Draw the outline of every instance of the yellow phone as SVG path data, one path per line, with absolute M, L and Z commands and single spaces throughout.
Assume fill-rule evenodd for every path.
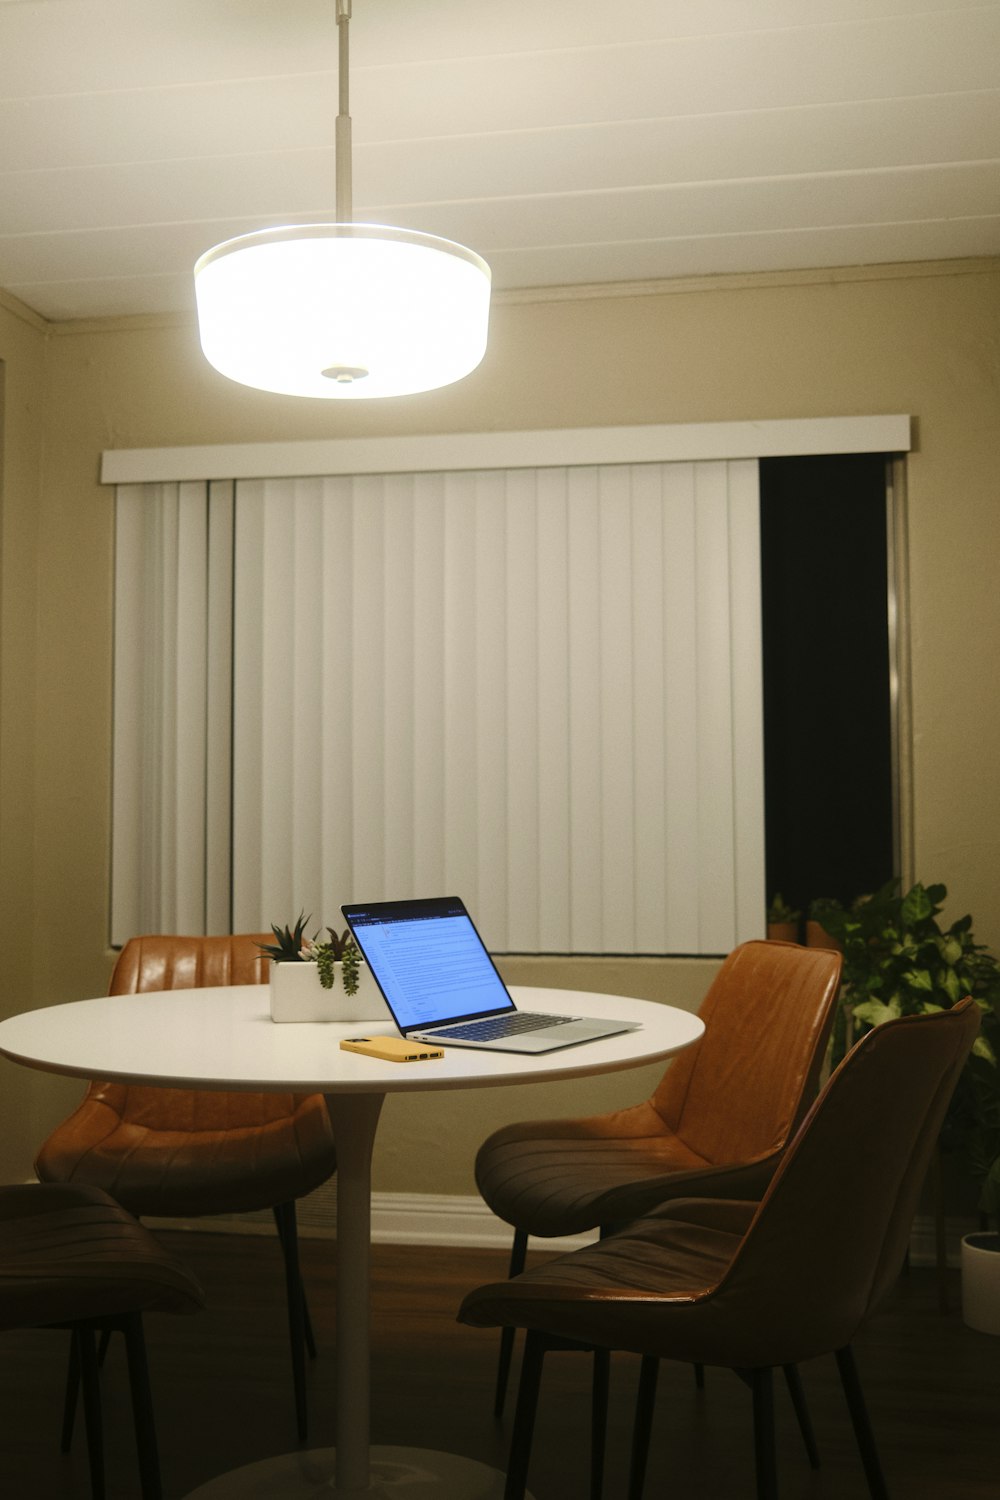
M 438 1059 L 444 1056 L 444 1049 L 398 1037 L 383 1036 L 374 1038 L 360 1037 L 341 1039 L 340 1048 L 386 1060 L 398 1062 L 408 1062 Z

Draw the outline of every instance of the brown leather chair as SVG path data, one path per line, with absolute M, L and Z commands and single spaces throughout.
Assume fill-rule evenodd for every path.
M 476 1183 L 489 1208 L 515 1228 L 509 1275 L 522 1271 L 529 1235 L 551 1237 L 618 1228 L 672 1197 L 706 1196 L 757 1199 L 763 1194 L 789 1139 L 815 1096 L 840 980 L 841 954 L 782 942 L 750 941 L 736 948 L 724 961 L 699 1010 L 706 1029 L 701 1041 L 673 1060 L 652 1098 L 631 1108 L 587 1118 L 524 1122 L 501 1128 L 482 1145 L 476 1160 Z M 496 1389 L 495 1414 L 502 1413 L 514 1336 L 512 1327 L 504 1329 Z
M 62 1185 L 29 1185 L 0 1187 L 0 1330 L 46 1327 L 72 1328 L 73 1361 L 82 1376 L 92 1494 L 95 1500 L 105 1497 L 99 1386 L 94 1345 L 94 1330 L 120 1329 L 125 1334 L 143 1500 L 160 1500 L 161 1487 L 142 1324 L 143 1311 L 195 1312 L 203 1306 L 204 1296 L 196 1279 L 120 1206 L 99 1189 Z
M 771 1372 L 835 1350 L 872 1500 L 888 1500 L 886 1488 L 849 1343 L 891 1287 L 902 1264 L 920 1189 L 952 1092 L 980 1025 L 978 1008 L 967 998 L 947 1012 L 891 1021 L 866 1034 L 833 1075 L 786 1153 L 760 1203 L 704 1198 L 675 1200 L 605 1240 L 506 1282 L 480 1288 L 465 1299 L 458 1318 L 474 1326 L 514 1326 L 528 1330 L 505 1500 L 523 1496 L 541 1363 L 547 1348 L 576 1347 L 628 1350 L 643 1356 L 630 1500 L 639 1498 L 659 1358 L 726 1366 L 744 1374 L 753 1391 L 758 1500 L 777 1496 Z
M 80 1107 L 46 1139 L 34 1167 L 43 1182 L 87 1183 L 104 1189 L 137 1217 L 185 1217 L 273 1210 L 284 1257 L 298 1434 L 303 1441 L 307 1433 L 304 1350 L 316 1353 L 298 1269 L 295 1201 L 327 1181 L 336 1168 L 335 1144 L 322 1095 L 195 1091 L 92 1082 Z M 130 939 L 120 954 L 110 983 L 113 995 L 207 986 L 266 982 L 267 962 L 258 945 L 270 939 L 269 933 L 219 937 L 147 936 Z

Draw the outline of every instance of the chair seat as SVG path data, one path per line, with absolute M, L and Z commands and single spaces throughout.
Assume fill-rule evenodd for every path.
M 664 1323 L 673 1317 L 680 1331 L 671 1330 L 671 1354 L 695 1362 L 733 1366 L 731 1342 L 713 1358 L 707 1353 L 703 1326 L 705 1308 L 692 1320 L 692 1311 L 707 1300 L 730 1267 L 759 1204 L 732 1200 L 677 1200 L 591 1247 L 555 1259 L 516 1278 L 480 1288 L 465 1298 L 458 1320 L 474 1326 L 509 1326 L 535 1328 L 576 1342 L 658 1355 L 664 1345 Z M 685 1319 L 693 1322 L 696 1354 L 685 1351 L 682 1326 Z
M 55 1184 L 0 1187 L 0 1329 L 57 1325 L 65 1322 L 112 1317 L 147 1310 L 192 1313 L 204 1306 L 204 1294 L 195 1277 L 161 1247 L 152 1234 L 104 1192 L 90 1187 Z
M 773 1171 L 776 1161 L 715 1165 L 689 1147 L 657 1117 L 658 1134 L 628 1134 L 629 1128 L 642 1128 L 651 1109 L 645 1104 L 618 1115 L 619 1135 L 606 1134 L 611 1116 L 515 1124 L 497 1131 L 482 1147 L 476 1161 L 476 1180 L 480 1193 L 493 1212 L 520 1231 L 546 1238 L 583 1232 L 594 1227 L 628 1223 L 673 1196 L 689 1193 L 760 1197 Z
M 169 1129 L 145 1123 L 143 1113 L 123 1116 L 93 1090 L 73 1115 L 44 1143 L 35 1165 L 41 1181 L 71 1182 L 79 1178 L 104 1189 L 136 1216 L 182 1217 L 256 1211 L 309 1193 L 329 1179 L 337 1165 L 333 1137 L 323 1096 L 259 1095 L 268 1108 L 256 1122 L 226 1124 L 225 1106 L 233 1095 L 200 1094 L 198 1125 L 213 1122 L 205 1128 Z M 182 1090 L 131 1090 L 130 1099 L 154 1093 L 162 1098 L 167 1115 L 175 1094 L 184 1120 Z M 245 1110 L 249 1107 L 258 1096 L 238 1096 Z

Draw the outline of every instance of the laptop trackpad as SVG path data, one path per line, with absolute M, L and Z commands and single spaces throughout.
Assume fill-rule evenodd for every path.
M 534 1043 L 538 1043 L 538 1050 L 551 1050 L 554 1042 L 561 1046 L 567 1046 L 628 1031 L 639 1029 L 639 1023 L 629 1022 L 613 1023 L 606 1020 L 591 1020 L 579 1019 L 516 1037 L 518 1050 L 535 1050 Z

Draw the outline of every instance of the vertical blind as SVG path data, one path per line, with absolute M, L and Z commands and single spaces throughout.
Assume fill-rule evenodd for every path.
M 556 953 L 720 953 L 762 929 L 764 904 L 763 795 L 757 461 L 742 461 L 372 475 L 206 485 L 125 486 L 119 490 L 115 755 L 115 941 L 142 930 L 253 930 L 306 913 L 315 924 L 337 924 L 341 901 L 461 893 L 494 951 Z
M 116 492 L 116 521 L 111 940 L 117 946 L 139 932 L 222 932 L 230 929 L 230 758 L 232 621 L 232 484 L 223 483 L 119 485 Z

